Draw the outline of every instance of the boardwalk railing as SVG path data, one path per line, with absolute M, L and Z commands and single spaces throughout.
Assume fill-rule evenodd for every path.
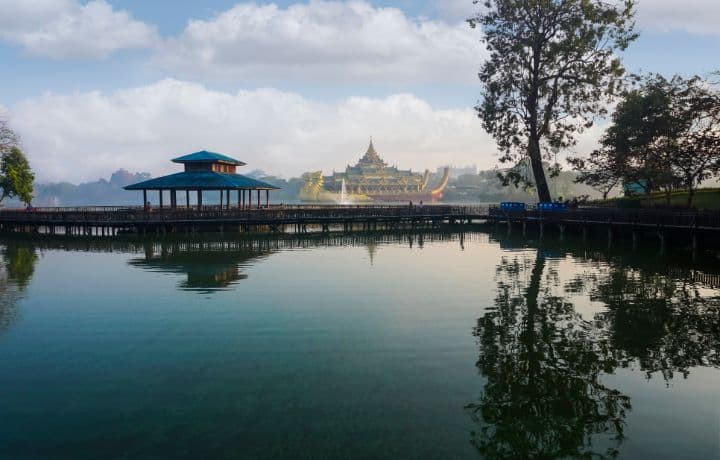
M 489 217 L 494 220 L 503 220 L 567 224 L 580 224 L 587 225 L 608 224 L 620 226 L 642 227 L 677 228 L 691 228 L 720 230 L 720 211 L 696 211 L 652 210 L 646 209 L 636 210 L 612 208 L 578 208 L 552 211 L 535 209 L 517 210 L 504 210 L 497 207 L 491 207 L 489 211 Z
M 289 224 L 312 225 L 396 223 L 441 223 L 466 222 L 482 220 L 567 225 L 597 226 L 606 225 L 631 228 L 690 229 L 720 231 L 720 211 L 689 212 L 685 211 L 616 209 L 604 208 L 580 208 L 557 210 L 526 209 L 514 210 L 472 205 L 451 205 L 433 204 L 424 206 L 394 205 L 275 205 L 259 208 L 222 208 L 218 206 L 204 206 L 200 208 L 180 208 L 98 207 L 14 209 L 0 210 L 0 226 L 3 230 L 24 231 L 22 227 L 46 228 L 48 232 L 54 232 L 56 227 L 82 227 L 105 227 L 117 229 L 147 229 L 151 226 L 159 226 L 170 231 L 197 226 L 208 228 L 225 225 L 280 226 Z
M 137 223 L 174 223 L 234 221 L 252 223 L 314 222 L 337 221 L 353 221 L 406 218 L 464 218 L 471 217 L 478 218 L 487 217 L 487 207 L 470 206 L 428 205 L 424 206 L 390 205 L 352 205 L 348 206 L 336 205 L 280 205 L 261 208 L 221 208 L 217 206 L 205 206 L 201 208 L 147 209 L 140 207 L 96 207 L 74 208 L 35 208 L 31 210 L 0 210 L 0 223 L 43 225 L 87 224 L 92 225 L 131 225 Z

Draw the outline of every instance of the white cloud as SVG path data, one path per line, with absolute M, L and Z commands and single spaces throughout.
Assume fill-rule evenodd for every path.
M 307 4 L 294 4 L 284 9 L 272 4 L 241 3 L 209 20 L 191 20 L 180 37 L 168 39 L 155 56 L 155 63 L 163 68 L 191 76 L 262 81 L 306 80 L 329 82 L 345 81 L 360 82 L 474 82 L 483 51 L 478 34 L 462 24 L 409 18 L 398 8 L 375 8 L 364 0 L 336 1 L 312 0 Z
M 137 48 L 146 48 L 154 45 L 159 39 L 154 27 L 133 19 L 127 11 L 116 11 L 104 0 L 94 0 L 82 5 L 78 0 L 0 0 L 0 39 L 23 47 L 29 54 L 59 59 L 68 58 L 95 58 L 104 57 L 120 49 Z
M 403 168 L 425 169 L 447 164 L 478 164 L 487 168 L 495 163 L 495 145 L 484 132 L 472 109 L 438 110 L 415 96 L 403 94 L 378 99 L 354 97 L 332 103 L 316 102 L 295 94 L 268 89 L 230 93 L 211 91 L 201 85 L 174 80 L 164 80 L 154 84 L 107 94 L 96 92 L 62 95 L 49 93 L 20 103 L 11 108 L 11 122 L 21 135 L 31 162 L 41 181 L 88 180 L 105 177 L 120 167 L 159 174 L 177 170 L 169 161 L 173 156 L 202 149 L 219 151 L 246 161 L 249 169 L 260 168 L 288 177 L 307 171 L 341 169 L 361 157 L 372 134 L 378 149 L 388 162 Z
M 663 32 L 680 31 L 695 34 L 715 35 L 720 34 L 720 0 L 684 0 L 680 2 L 676 0 L 640 0 L 637 8 L 639 26 L 642 31 Z

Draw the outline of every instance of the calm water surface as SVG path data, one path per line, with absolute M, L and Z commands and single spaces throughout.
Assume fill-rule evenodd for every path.
M 637 253 L 621 246 L 611 249 L 551 238 L 541 241 L 478 232 L 463 234 L 405 234 L 269 239 L 132 241 L 0 240 L 0 459 L 226 458 L 489 459 L 521 458 L 623 458 L 720 459 L 720 265 L 711 253 L 693 261 L 678 254 L 660 255 L 652 243 Z

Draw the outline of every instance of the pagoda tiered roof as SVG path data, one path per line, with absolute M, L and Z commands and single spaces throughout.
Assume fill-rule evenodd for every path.
M 222 173 L 211 171 L 185 171 L 152 179 L 125 187 L 126 190 L 221 190 L 277 190 L 279 188 L 263 181 L 236 174 Z
M 239 166 L 244 166 L 247 164 L 243 162 L 222 154 L 203 150 L 203 151 L 196 152 L 173 159 L 172 162 L 184 164 L 189 163 L 221 163 Z

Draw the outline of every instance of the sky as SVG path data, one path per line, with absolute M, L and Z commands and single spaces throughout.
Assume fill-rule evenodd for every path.
M 479 30 L 469 28 L 464 20 L 478 8 L 471 0 L 406 0 L 292 1 L 174 0 L 0 0 L 0 63 L 0 111 L 22 138 L 23 146 L 40 182 L 81 182 L 106 177 L 119 168 L 162 175 L 178 169 L 168 159 L 198 150 L 212 150 L 248 162 L 247 170 L 258 168 L 282 177 L 293 177 L 307 171 L 341 170 L 362 156 L 371 137 L 384 160 L 405 169 L 431 170 L 444 165 L 493 167 L 498 163 L 495 142 L 484 132 L 473 107 L 481 96 L 477 73 L 485 55 Z M 705 75 L 720 68 L 720 0 L 639 0 L 637 26 L 641 36 L 621 58 L 630 71 Z M 602 131 L 599 126 L 584 135 L 573 154 L 582 154 L 591 150 Z

